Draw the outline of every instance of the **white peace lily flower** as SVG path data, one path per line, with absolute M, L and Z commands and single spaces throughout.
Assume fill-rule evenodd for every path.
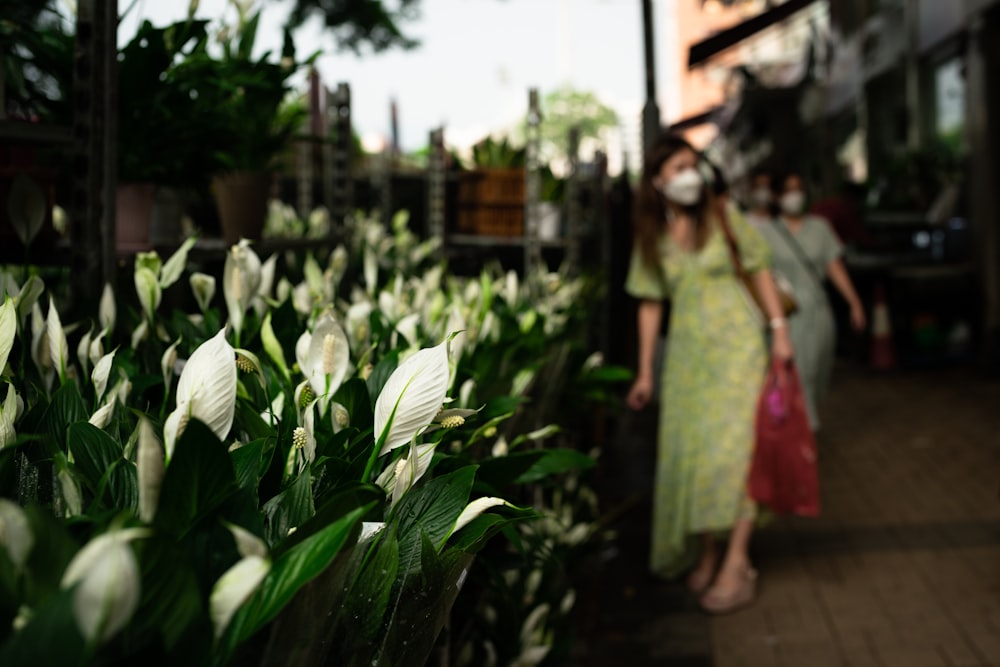
M 488 311 L 484 317 L 479 332 L 478 340 L 481 342 L 498 342 L 501 333 L 499 321 L 493 311 Z
M 261 419 L 272 426 L 277 426 L 279 422 L 284 409 L 286 394 L 282 392 L 277 394 L 270 404 L 269 410 L 261 413 Z
M 384 477 L 380 475 L 381 485 L 387 494 L 391 495 L 391 506 L 395 505 L 406 492 L 425 474 L 431 463 L 436 443 L 416 445 L 411 441 L 410 450 L 406 456 L 400 459 L 390 468 L 392 474 Z
M 378 309 L 385 317 L 391 321 L 399 320 L 399 312 L 400 310 L 397 297 L 387 290 L 382 290 L 378 296 Z
M 467 341 L 467 334 L 466 329 L 467 325 L 465 317 L 458 303 L 453 303 L 445 327 L 444 336 L 454 336 L 451 341 L 452 378 L 460 360 Z
M 382 441 L 380 456 L 409 442 L 419 430 L 430 424 L 444 402 L 448 388 L 449 370 L 448 342 L 446 341 L 435 347 L 421 349 L 403 361 L 389 377 L 375 403 L 374 430 L 377 442 Z
M 253 301 L 254 308 L 259 315 L 263 315 L 267 310 L 267 301 L 271 299 L 271 294 L 274 283 L 274 278 L 278 256 L 273 254 L 262 264 L 261 271 L 261 278 L 256 297 Z
M 358 352 L 366 345 L 370 334 L 370 318 L 373 308 L 371 303 L 367 301 L 360 301 L 349 306 L 346 314 L 347 332 L 353 349 Z
M 89 343 L 87 352 L 89 361 L 91 365 L 96 365 L 104 355 L 103 339 L 106 331 L 101 330 Z
M 88 375 L 90 368 L 89 350 L 92 339 L 93 327 L 92 324 L 88 331 L 81 337 L 76 350 L 77 357 L 84 375 Z
M 137 455 L 137 465 L 139 518 L 144 522 L 151 523 L 155 517 L 165 472 L 165 465 L 164 452 L 160 442 L 151 424 L 146 417 L 140 418 Z
M 21 291 L 20 287 L 13 276 L 7 271 L 0 271 L 0 293 L 7 295 L 16 301 Z
M 149 267 L 137 265 L 134 274 L 134 282 L 137 294 L 145 316 L 146 320 L 152 320 L 162 298 L 162 289 L 155 273 Z
M 295 348 L 296 362 L 303 373 L 307 374 L 307 369 L 309 366 L 309 351 L 311 346 L 312 336 L 312 332 L 304 331 L 297 340 Z
M 114 636 L 128 623 L 138 606 L 140 598 L 140 577 L 138 565 L 129 541 L 149 535 L 149 531 L 145 529 L 127 529 L 102 534 L 92 539 L 70 562 L 62 578 L 61 587 L 65 589 L 76 586 L 73 595 L 73 612 L 79 629 L 88 643 L 104 643 Z
M 46 326 L 50 358 L 59 375 L 60 381 L 65 381 L 69 358 L 68 342 L 60 320 L 59 314 L 51 298 L 50 301 Z
M 335 402 L 331 402 L 330 407 L 332 429 L 334 434 L 338 433 L 342 430 L 350 425 L 350 415 L 346 407 L 339 403 Z
M 589 355 L 582 365 L 582 372 L 586 373 L 604 365 L 604 359 L 602 351 L 596 351 Z
M 98 428 L 103 430 L 110 422 L 114 412 L 115 402 L 115 397 L 111 394 L 108 400 L 89 418 L 88 422 Z
M 470 502 L 463 510 L 456 521 L 452 533 L 459 531 L 470 522 L 489 508 L 502 505 L 513 507 L 512 505 L 502 498 L 494 497 L 483 497 Z
M 107 388 L 108 379 L 111 371 L 116 350 L 112 351 L 100 359 L 93 369 L 92 378 L 96 393 L 97 401 L 101 401 Z
M 189 252 L 196 242 L 196 238 L 193 236 L 187 238 L 163 265 L 159 273 L 159 283 L 161 288 L 165 289 L 177 282 L 180 278 L 186 265 Z
M 396 334 L 400 335 L 412 346 L 419 343 L 417 328 L 419 321 L 419 313 L 413 313 L 404 317 L 397 322 L 394 331 L 394 339 Z M 395 341 L 393 341 L 394 345 L 395 348 Z
M 32 326 L 32 345 L 31 350 L 33 362 L 46 381 L 46 385 L 51 384 L 52 364 L 45 320 L 40 307 L 37 302 L 31 308 Z
M 237 547 L 238 552 L 242 557 L 257 556 L 262 558 L 267 556 L 268 552 L 266 544 L 257 536 L 240 526 L 224 521 L 223 523 L 233 536 Z
M 112 391 L 113 394 L 121 405 L 127 405 L 127 400 L 130 394 L 133 385 L 123 371 L 120 371 L 120 378 Z
M 8 557 L 16 569 L 22 568 L 34 544 L 34 537 L 27 516 L 22 508 L 14 502 L 0 498 L 0 544 L 6 552 Z
M 147 339 L 149 335 L 149 326 L 147 320 L 143 320 L 133 331 L 131 335 L 131 343 L 132 349 L 138 349 L 139 343 Z
M 234 348 L 226 341 L 224 328 L 214 337 L 197 348 L 185 365 L 179 380 L 177 390 L 177 407 L 168 417 L 164 426 L 164 436 L 168 459 L 172 455 L 176 442 L 190 418 L 196 418 L 206 424 L 220 440 L 225 440 L 234 420 L 237 389 L 237 373 Z
M 190 274 L 189 283 L 193 294 L 199 307 L 200 311 L 205 312 L 209 307 L 216 290 L 216 279 L 214 276 L 199 272 Z
M 6 397 L 0 410 L 0 450 L 12 444 L 16 439 L 16 432 L 14 424 L 19 416 L 19 398 L 16 392 L 14 385 L 8 385 Z
M 305 281 L 295 286 L 292 293 L 292 301 L 294 309 L 301 314 L 308 315 L 312 312 L 314 300 L 308 284 Z
M 116 303 L 113 289 L 110 283 L 105 283 L 103 288 L 99 306 L 98 321 L 103 331 L 113 331 L 116 320 Z
M 308 253 L 304 261 L 303 268 L 303 273 L 305 281 L 308 285 L 311 292 L 317 295 L 324 295 L 326 291 L 324 287 L 323 271 L 312 254 Z
M 32 314 L 39 298 L 44 293 L 45 287 L 44 282 L 37 276 L 30 276 L 22 287 L 16 303 L 18 316 L 23 328 L 28 316 Z
M 289 299 L 292 294 L 293 286 L 291 282 L 286 277 L 282 276 L 279 280 L 275 289 L 276 301 L 280 304 Z
M 505 280 L 502 292 L 504 299 L 511 308 L 516 308 L 519 300 L 519 282 L 517 273 L 510 269 L 505 276 Z
M 345 273 L 348 263 L 348 252 L 343 244 L 339 244 L 332 253 L 328 262 L 328 266 L 332 271 L 335 282 L 339 283 Z
M 16 336 L 17 322 L 16 307 L 13 299 L 8 296 L 4 299 L 4 303 L 0 308 L 0 374 L 3 374 Z
M 474 379 L 468 378 L 462 385 L 459 392 L 459 405 L 467 408 L 470 406 L 472 393 L 475 389 L 476 384 Z
M 359 537 L 359 543 L 375 535 L 385 528 L 385 522 L 362 522 L 362 525 Z
M 498 458 L 505 456 L 509 453 L 509 447 L 506 439 L 503 435 L 499 435 L 491 450 L 491 457 Z
M 363 273 L 365 286 L 369 294 L 374 294 L 377 288 L 378 270 L 378 257 L 374 248 L 370 245 L 365 247 L 363 257 Z
M 216 638 L 220 637 L 239 607 L 246 602 L 270 570 L 271 564 L 269 559 L 255 555 L 244 557 L 230 568 L 217 580 L 212 589 L 210 597 L 210 613 Z
M 293 430 L 292 443 L 286 462 L 285 473 L 286 480 L 301 474 L 304 469 L 315 460 L 316 448 L 316 440 L 314 435 L 315 409 L 318 401 L 313 399 L 303 410 L 300 425 Z
M 231 247 L 226 257 L 223 274 L 223 292 L 229 315 L 229 319 L 237 333 L 241 331 L 246 311 L 259 288 L 262 268 L 260 259 L 250 246 L 250 242 L 246 239 L 242 239 L 239 243 Z
M 60 495 L 63 504 L 64 516 L 69 517 L 82 515 L 83 511 L 82 504 L 82 494 L 79 483 L 70 471 L 65 467 L 60 467 L 57 477 Z
M 165 386 L 169 389 L 174 374 L 174 370 L 178 357 L 177 348 L 182 339 L 179 338 L 170 345 L 161 357 L 161 372 L 164 379 Z
M 437 237 L 432 237 L 414 246 L 409 253 L 409 258 L 411 265 L 416 266 L 422 263 L 437 251 L 442 244 L 442 240 Z
M 345 332 L 333 317 L 328 313 L 323 315 L 312 332 L 303 370 L 316 396 L 323 397 L 331 395 L 337 391 L 347 372 L 349 361 L 349 346 Z

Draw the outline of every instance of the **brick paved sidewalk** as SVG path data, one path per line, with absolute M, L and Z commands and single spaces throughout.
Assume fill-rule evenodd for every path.
M 762 575 L 758 604 L 732 615 L 712 618 L 703 615 L 680 585 L 659 583 L 645 574 L 651 426 L 650 415 L 640 415 L 620 449 L 608 457 L 609 473 L 605 486 L 634 492 L 621 508 L 619 551 L 605 566 L 606 575 L 589 597 L 593 626 L 591 636 L 581 641 L 579 665 L 692 665 L 722 667 L 1000 667 L 1000 385 L 959 370 L 878 375 L 847 367 L 838 369 L 833 390 L 823 409 L 824 429 L 820 442 L 824 511 L 818 520 L 781 520 L 755 536 L 753 555 Z

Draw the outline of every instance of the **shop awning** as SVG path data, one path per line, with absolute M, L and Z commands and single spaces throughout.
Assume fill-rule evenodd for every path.
M 787 0 L 781 4 L 741 23 L 720 32 L 691 46 L 689 56 L 688 68 L 691 69 L 705 62 L 717 54 L 731 47 L 765 29 L 788 18 L 788 17 L 812 4 L 815 0 Z

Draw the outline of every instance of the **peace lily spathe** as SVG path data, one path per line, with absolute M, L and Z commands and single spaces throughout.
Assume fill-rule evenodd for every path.
M 17 318 L 14 300 L 7 296 L 4 300 L 3 304 L 0 308 L 0 375 L 2 375 L 6 367 L 8 358 L 13 346 L 16 334 L 17 324 Z
M 212 589 L 209 602 L 210 614 L 213 624 L 216 638 L 220 637 L 237 610 L 251 595 L 270 570 L 271 564 L 269 559 L 256 555 L 250 555 L 244 557 L 225 572 L 216 582 Z
M 134 281 L 137 294 L 145 316 L 146 320 L 151 321 L 162 298 L 162 290 L 156 274 L 150 267 L 137 264 L 134 273 Z
M 107 388 L 108 380 L 112 366 L 116 350 L 113 350 L 98 361 L 94 368 L 92 375 L 92 379 L 95 389 L 97 401 L 101 401 Z
M 18 397 L 16 393 L 14 385 L 8 385 L 6 397 L 0 410 L 0 450 L 12 444 L 16 439 L 16 433 L 14 425 L 18 415 Z
M 103 331 L 109 332 L 114 329 L 116 318 L 116 305 L 113 288 L 110 283 L 105 283 L 103 289 L 99 307 L 98 320 Z
M 243 239 L 237 244 L 232 246 L 226 257 L 223 274 L 223 292 L 229 315 L 229 319 L 238 335 L 241 330 L 246 310 L 258 291 L 261 279 L 262 266 L 259 257 L 251 248 L 249 240 Z
M 129 541 L 148 535 L 148 530 L 135 528 L 109 532 L 93 538 L 70 562 L 60 583 L 63 589 L 74 587 L 72 607 L 76 621 L 81 633 L 88 643 L 104 643 L 116 634 L 128 623 L 138 606 L 140 598 L 140 581 L 139 568 Z
M 51 297 L 46 324 L 46 332 L 49 349 L 49 356 L 59 375 L 60 382 L 65 381 L 68 367 L 69 355 L 69 348 L 65 332 L 62 326 L 58 312 Z
M 165 463 L 163 450 L 150 422 L 146 417 L 140 417 L 137 458 L 138 497 L 139 516 L 142 521 L 151 523 L 155 516 L 165 471 Z
M 177 407 L 167 418 L 164 427 L 164 437 L 168 459 L 172 455 L 176 442 L 190 418 L 196 418 L 206 424 L 221 441 L 226 438 L 234 419 L 237 389 L 237 373 L 234 348 L 226 341 L 224 328 L 211 339 L 200 345 L 187 361 L 178 382 L 177 393 Z
M 216 279 L 214 276 L 199 272 L 194 272 L 189 278 L 189 283 L 192 291 L 200 310 L 204 313 L 208 308 L 216 290 Z
M 381 442 L 380 456 L 396 448 L 407 444 L 422 429 L 431 423 L 443 404 L 446 396 L 449 378 L 448 340 L 435 347 L 421 349 L 402 362 L 387 380 L 375 404 L 374 426 L 377 442 Z
M 6 552 L 9 559 L 18 570 L 23 566 L 34 544 L 34 537 L 27 516 L 22 508 L 14 502 L 0 498 L 0 545 Z
M 303 369 L 316 396 L 321 397 L 328 396 L 337 391 L 348 369 L 349 361 L 349 347 L 346 336 L 342 328 L 330 314 L 325 314 L 321 318 L 311 335 Z

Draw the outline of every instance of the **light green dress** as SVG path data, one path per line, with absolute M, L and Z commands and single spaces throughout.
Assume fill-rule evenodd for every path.
M 634 251 L 625 290 L 639 299 L 672 299 L 672 306 L 663 373 L 650 566 L 653 573 L 666 578 L 674 578 L 697 561 L 698 533 L 726 531 L 741 517 L 754 517 L 756 510 L 745 491 L 753 447 L 755 410 L 767 363 L 763 331 L 744 298 L 733 269 L 724 236 L 714 227 L 704 247 L 698 252 L 683 252 L 664 233 L 659 244 L 660 272 L 643 264 L 638 248 Z M 760 234 L 735 210 L 729 218 L 745 266 L 750 273 L 770 266 L 769 247 Z
M 809 262 L 808 267 L 794 249 L 789 239 L 775 224 L 784 224 L 778 220 L 760 228 L 771 249 L 774 270 L 786 278 L 793 288 L 799 308 L 789 319 L 789 333 L 795 353 L 796 363 L 801 379 L 811 426 L 816 431 L 820 425 L 817 408 L 822 401 L 829 385 L 835 354 L 835 323 L 825 289 L 820 281 L 826 275 L 826 267 L 843 253 L 843 246 L 824 219 L 814 216 L 806 216 L 794 237 Z M 786 226 L 785 231 L 792 233 Z

